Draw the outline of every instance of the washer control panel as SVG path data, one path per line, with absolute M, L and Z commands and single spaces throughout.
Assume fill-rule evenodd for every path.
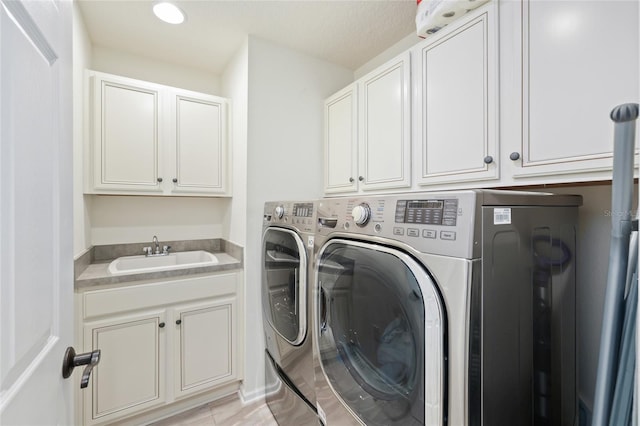
M 283 225 L 287 225 L 303 232 L 312 232 L 315 230 L 316 216 L 315 202 L 267 202 L 264 209 L 263 224 L 264 227 L 274 224 Z

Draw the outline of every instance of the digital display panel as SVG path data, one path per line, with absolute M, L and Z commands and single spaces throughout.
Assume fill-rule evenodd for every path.
M 423 200 L 421 201 L 407 201 L 407 209 L 442 209 L 444 205 L 444 200 Z
M 312 217 L 313 215 L 313 203 L 297 203 L 293 205 L 293 216 L 298 217 Z
M 455 226 L 457 219 L 457 211 L 458 199 L 445 199 L 436 200 L 433 199 L 429 200 L 399 200 L 396 206 L 395 223 L 434 225 Z

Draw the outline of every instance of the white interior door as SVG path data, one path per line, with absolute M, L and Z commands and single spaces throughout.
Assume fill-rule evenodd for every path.
M 71 99 L 71 1 L 50 0 L 22 2 L 7 0 L 0 1 L 0 425 L 47 425 L 72 423 L 72 381 L 62 379 L 62 360 L 66 347 L 71 344 L 73 332 L 72 180 Z

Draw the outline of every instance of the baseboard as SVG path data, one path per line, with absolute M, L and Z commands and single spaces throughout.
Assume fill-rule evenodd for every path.
M 238 394 L 241 400 L 244 405 L 249 404 L 263 400 L 264 400 L 265 396 L 265 387 L 263 386 L 259 388 L 251 390 L 245 389 L 244 384 L 240 388 Z

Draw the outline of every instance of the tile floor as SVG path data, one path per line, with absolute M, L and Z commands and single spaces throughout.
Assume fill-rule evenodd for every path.
M 242 401 L 235 395 L 187 411 L 154 423 L 148 426 L 278 426 L 268 407 L 264 401 L 243 405 Z

